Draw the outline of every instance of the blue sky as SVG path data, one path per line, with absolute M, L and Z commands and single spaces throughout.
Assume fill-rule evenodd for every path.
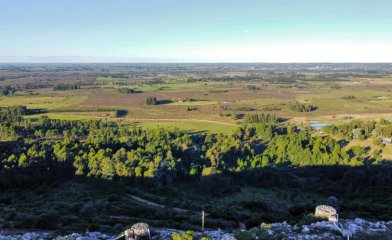
M 225 62 L 318 62 L 322 61 L 337 62 L 392 62 L 392 0 L 254 0 L 233 1 L 229 0 L 47 0 L 0 0 L 0 61 L 60 61 L 117 62 L 150 61 Z

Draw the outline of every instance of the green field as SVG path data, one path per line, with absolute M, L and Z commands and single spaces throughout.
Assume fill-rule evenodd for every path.
M 344 122 L 342 116 L 350 116 L 354 119 L 360 119 L 383 118 L 392 119 L 392 101 L 390 89 L 392 85 L 389 73 L 381 77 L 371 78 L 358 77 L 344 70 L 337 71 L 345 73 L 339 78 L 335 71 L 331 76 L 327 73 L 317 73 L 301 70 L 305 78 L 292 82 L 279 81 L 282 75 L 291 77 L 290 73 L 266 73 L 262 71 L 255 71 L 256 78 L 250 78 L 248 70 L 232 69 L 226 71 L 218 70 L 207 70 L 203 67 L 187 71 L 178 72 L 179 68 L 173 67 L 169 72 L 152 71 L 146 70 L 143 75 L 138 67 L 138 74 L 134 76 L 127 68 L 112 68 L 106 69 L 105 76 L 96 76 L 95 80 L 84 85 L 79 90 L 53 91 L 53 87 L 33 89 L 28 91 L 17 91 L 15 95 L 0 98 L 0 106 L 24 105 L 31 109 L 54 110 L 59 112 L 49 114 L 50 117 L 61 119 L 77 119 L 108 118 L 125 122 L 141 119 L 141 124 L 147 126 L 157 126 L 152 120 L 161 119 L 160 126 L 176 126 L 182 129 L 194 131 L 205 131 L 218 133 L 231 131 L 232 127 L 223 127 L 218 124 L 209 124 L 189 120 L 196 120 L 211 119 L 218 122 L 241 122 L 241 116 L 250 113 L 272 113 L 281 118 L 300 125 L 311 119 L 318 119 L 336 123 Z M 290 105 L 296 102 L 315 105 L 319 108 L 314 111 L 303 113 L 290 110 Z M 105 114 L 97 110 L 104 108 L 128 110 L 128 114 L 119 119 L 114 118 L 114 114 Z M 146 106 L 145 99 L 150 96 L 155 96 L 160 104 L 153 106 Z M 140 89 L 141 93 L 120 93 L 118 88 Z M 54 82 L 48 81 L 52 85 L 65 82 L 73 82 L 66 78 L 60 79 Z M 348 100 L 341 98 L 348 95 L 356 98 Z M 174 124 L 163 119 L 178 119 Z M 35 82 L 30 77 L 26 77 L 26 81 Z M 72 111 L 66 112 L 71 109 L 81 111 L 77 113 Z M 45 68 L 37 68 L 33 70 L 39 71 Z M 85 114 L 82 109 L 89 109 Z M 387 98 L 378 100 L 379 96 Z M 81 78 L 76 82 L 84 82 Z M 122 73 L 124 78 L 117 76 Z M 161 82 L 155 85 L 156 80 Z M 221 77 L 226 79 L 218 81 Z M 189 110 L 188 106 L 194 107 Z
M 134 124 L 141 127 L 146 128 L 177 128 L 181 130 L 192 132 L 202 132 L 219 133 L 228 134 L 233 132 L 237 127 L 232 125 L 221 124 L 208 122 L 203 122 L 188 120 L 190 121 L 153 121 L 135 122 Z
M 42 116 L 46 116 L 50 118 L 50 119 L 69 120 L 87 120 L 98 119 L 98 117 L 94 116 L 83 115 L 79 115 L 73 114 L 75 115 L 69 114 L 54 114 L 48 113 L 50 114 L 45 114 L 29 115 L 24 117 L 27 119 L 33 119 L 38 118 Z
M 48 110 L 61 108 L 71 106 L 79 103 L 83 101 L 86 97 L 80 96 L 69 97 L 59 96 L 9 96 L 0 98 L 0 106 L 9 106 L 22 105 L 27 107 L 31 109 L 46 109 Z

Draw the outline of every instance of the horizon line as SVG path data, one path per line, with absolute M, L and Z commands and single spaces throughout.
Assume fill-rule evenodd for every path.
M 356 61 L 358 62 L 350 61 L 341 61 L 343 62 L 335 61 L 308 61 L 310 62 L 302 61 L 286 61 L 288 62 L 282 61 L 150 61 L 123 61 L 125 62 L 119 61 L 112 61 L 114 62 L 108 61 L 96 61 L 87 62 L 78 61 L 60 62 L 50 61 L 46 62 L 22 61 L 4 61 L 4 62 L 0 60 L 0 64 L 143 64 L 180 64 L 178 63 L 187 64 L 392 64 L 392 61 L 368 61 L 370 62 L 363 61 Z
M 77 63 L 90 64 L 129 64 L 152 63 L 158 64 L 171 63 L 178 63 L 199 64 L 208 63 L 215 64 L 219 63 L 236 64 L 234 63 L 241 64 L 239 63 L 248 64 L 392 64 L 392 60 L 390 61 L 211 61 L 201 61 L 203 60 L 198 61 L 178 60 L 168 60 L 146 61 L 112 61 L 58 61 L 60 62 L 52 61 L 2 61 L 0 56 L 0 64 L 73 64 Z
M 184 63 L 193 64 L 392 64 L 392 59 L 387 61 L 341 61 L 337 60 L 333 61 L 300 61 L 280 61 L 256 60 L 258 59 L 250 60 L 242 59 L 236 60 L 235 58 L 231 59 L 221 59 L 195 58 L 191 59 L 181 58 L 175 58 L 131 57 L 119 57 L 97 56 L 54 56 L 0 56 L 0 64 L 140 64 L 144 63 L 159 64 L 169 63 L 178 64 Z

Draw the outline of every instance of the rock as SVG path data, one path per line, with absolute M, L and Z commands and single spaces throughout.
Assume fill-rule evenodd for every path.
M 130 239 L 134 239 L 135 237 L 139 237 L 150 236 L 150 229 L 148 224 L 144 223 L 136 223 L 129 229 L 125 230 L 124 234 L 126 240 Z
M 207 237 L 212 240 L 236 240 L 236 239 L 233 234 L 223 231 L 219 229 L 215 231 L 205 231 L 204 234 Z
M 114 237 L 109 236 L 105 234 L 97 232 L 92 232 L 83 234 L 75 233 L 69 235 L 53 237 L 50 233 L 27 232 L 27 233 L 12 235 L 0 235 L 0 240 L 54 240 L 106 240 L 114 239 Z
M 362 219 L 358 218 L 357 218 L 354 220 L 355 224 L 360 225 L 362 225 L 366 223 L 366 221 Z
M 308 227 L 313 228 L 330 229 L 334 229 L 336 228 L 334 224 L 332 222 L 326 221 L 321 221 L 313 223 Z
M 304 240 L 320 240 L 324 239 L 333 240 L 342 240 L 342 235 L 349 236 L 355 239 L 391 239 L 392 233 L 392 221 L 388 222 L 380 221 L 368 221 L 358 218 L 353 220 L 347 219 L 342 219 L 337 223 L 326 221 L 320 221 L 307 225 L 291 225 L 285 222 L 266 224 L 261 224 L 260 227 L 254 228 L 248 231 L 241 231 L 252 234 L 263 233 L 259 236 L 259 240 L 264 238 L 271 239 Z M 9 235 L 0 235 L 0 240 L 48 240 L 52 239 L 59 240 L 114 240 L 115 236 L 110 236 L 100 232 L 76 233 L 64 236 L 53 236 L 49 233 L 26 232 L 28 233 Z M 171 236 L 173 232 L 182 233 L 185 231 L 165 228 L 153 228 L 151 239 L 158 240 L 172 240 Z M 214 231 L 205 231 L 205 236 L 212 240 L 235 240 L 235 233 L 223 230 L 216 230 Z M 148 232 L 149 228 L 147 224 L 138 224 L 133 226 L 135 231 L 140 234 L 144 234 Z M 338 233 L 336 226 L 338 226 L 342 234 Z M 199 232 L 197 236 L 201 236 L 201 233 Z
M 130 228 L 134 231 L 134 232 L 136 235 L 141 236 L 145 236 L 149 235 L 150 232 L 149 225 L 145 223 L 137 223 L 135 224 Z
M 239 221 L 239 226 L 240 230 L 246 230 L 246 225 L 244 223 L 240 222 Z
M 22 239 L 25 240 L 33 240 L 42 239 L 46 239 L 44 235 L 42 234 L 36 233 L 32 232 L 34 233 L 27 233 L 23 234 Z
M 263 229 L 268 228 L 266 227 L 271 226 L 267 224 L 263 222 L 263 223 L 260 224 L 260 228 Z
M 105 240 L 114 239 L 114 237 L 109 236 L 105 234 L 98 232 L 88 232 L 90 233 L 81 234 L 77 233 L 73 233 L 69 235 L 65 236 L 59 236 L 53 239 L 58 240 Z
M 349 230 L 345 230 L 347 229 L 343 230 L 342 231 L 342 235 L 345 237 L 352 237 L 353 233 Z
M 324 205 L 320 205 L 316 207 L 315 212 L 315 216 L 318 217 L 328 219 L 328 221 L 335 222 L 337 222 L 337 213 L 336 209 L 330 206 Z
M 363 230 L 362 227 L 353 223 L 351 223 L 347 226 L 347 230 L 351 232 L 351 235 L 356 233 L 357 231 L 361 231 Z
M 154 239 L 165 240 L 170 240 L 172 239 L 171 235 L 174 233 L 178 233 L 183 234 L 184 232 L 184 231 L 172 229 L 154 229 L 153 234 L 158 237 Z

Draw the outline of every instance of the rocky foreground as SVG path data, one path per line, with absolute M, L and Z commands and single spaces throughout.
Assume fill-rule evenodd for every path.
M 338 225 L 329 221 L 321 221 L 306 225 L 299 226 L 295 225 L 290 225 L 285 222 L 281 223 L 266 224 L 262 224 L 258 227 L 250 230 L 237 232 L 229 232 L 220 230 L 212 231 L 206 231 L 204 236 L 211 240 L 258 239 L 291 239 L 295 240 L 316 239 L 346 239 L 343 235 L 352 237 L 352 239 L 392 239 L 392 221 L 387 222 L 381 221 L 368 221 L 358 218 L 354 220 L 341 220 Z M 15 240 L 19 239 L 28 240 L 45 240 L 49 239 L 64 240 L 92 240 L 99 239 L 104 240 L 109 239 L 113 239 L 117 236 L 108 235 L 97 232 L 92 232 L 83 234 L 75 233 L 65 236 L 54 236 L 49 233 L 42 233 L 26 232 L 28 233 L 13 235 L 0 235 L 0 240 Z M 163 240 L 167 240 L 172 239 L 171 236 L 174 232 L 182 233 L 182 231 L 171 229 L 154 229 L 152 232 L 152 239 Z M 197 235 L 194 239 L 198 239 Z

